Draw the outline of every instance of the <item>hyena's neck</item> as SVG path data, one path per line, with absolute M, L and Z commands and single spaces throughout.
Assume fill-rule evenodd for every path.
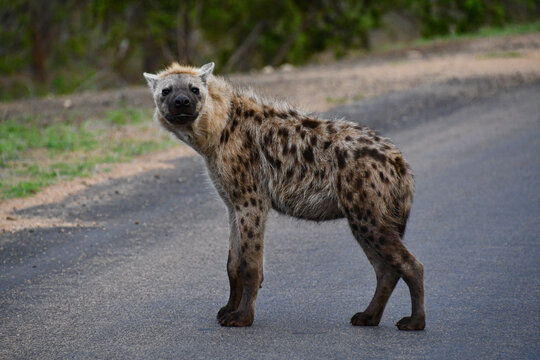
M 214 157 L 218 145 L 221 133 L 226 125 L 229 116 L 229 112 L 233 91 L 232 86 L 222 79 L 218 77 L 213 76 L 209 78 L 208 89 L 208 96 L 201 114 L 193 126 L 193 135 L 192 144 L 193 148 L 206 158 L 210 158 Z

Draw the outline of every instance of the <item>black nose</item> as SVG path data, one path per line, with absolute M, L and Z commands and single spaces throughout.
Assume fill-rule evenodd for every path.
M 190 103 L 190 101 L 188 97 L 184 95 L 179 95 L 175 97 L 173 101 L 174 101 L 174 105 L 177 107 L 185 107 L 189 105 Z

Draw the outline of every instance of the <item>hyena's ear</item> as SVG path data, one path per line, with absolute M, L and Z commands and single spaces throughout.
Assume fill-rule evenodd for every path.
M 158 80 L 158 76 L 154 74 L 144 72 L 143 74 L 147 82 L 149 87 L 153 90 L 155 89 Z
M 199 76 L 200 76 L 204 83 L 206 83 L 208 78 L 212 73 L 215 65 L 214 62 L 213 62 L 206 64 L 201 67 L 200 70 Z

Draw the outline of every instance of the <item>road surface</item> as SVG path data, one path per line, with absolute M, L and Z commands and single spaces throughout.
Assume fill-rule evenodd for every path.
M 517 85 L 497 92 L 497 83 L 477 81 L 469 83 L 445 83 L 387 95 L 334 110 L 332 114 L 347 115 L 348 119 L 380 128 L 402 149 L 416 176 L 416 195 L 405 239 L 408 247 L 424 263 L 427 313 L 427 328 L 421 332 L 399 332 L 393 323 L 410 312 L 410 298 L 402 280 L 390 300 L 379 327 L 350 327 L 349 318 L 368 304 L 376 285 L 374 272 L 343 220 L 316 224 L 272 214 L 265 233 L 265 281 L 259 293 L 255 323 L 249 328 L 220 328 L 214 316 L 228 298 L 228 280 L 225 272 L 228 236 L 226 211 L 206 178 L 202 160 L 194 156 L 173 161 L 174 169 L 144 174 L 131 178 L 113 180 L 70 197 L 59 204 L 45 205 L 20 211 L 21 216 L 39 215 L 98 222 L 98 227 L 38 229 L 0 234 L 0 359 L 111 359 L 252 358 L 479 359 L 540 358 L 540 83 Z

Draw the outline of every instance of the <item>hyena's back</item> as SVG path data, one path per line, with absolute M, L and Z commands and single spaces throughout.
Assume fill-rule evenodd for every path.
M 355 217 L 373 223 L 375 219 L 382 219 L 388 227 L 395 228 L 402 237 L 412 202 L 413 188 L 413 179 L 407 164 L 398 149 L 387 139 L 379 136 L 368 128 L 342 121 L 328 121 L 300 114 L 295 110 L 276 111 L 262 108 L 260 116 L 256 111 L 239 110 L 240 116 L 226 126 L 221 143 L 225 154 L 229 153 L 226 148 L 237 154 L 239 146 L 243 155 L 234 160 L 233 169 L 239 172 L 246 171 L 250 172 L 254 182 L 262 186 L 272 203 L 272 207 L 281 212 L 300 218 L 319 221 L 345 217 L 351 219 Z M 359 222 L 351 227 L 363 227 Z

